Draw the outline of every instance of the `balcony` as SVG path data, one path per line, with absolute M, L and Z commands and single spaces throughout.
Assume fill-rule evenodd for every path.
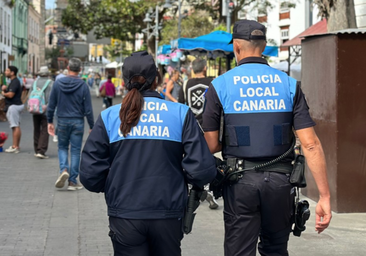
M 13 35 L 13 48 L 17 48 L 18 52 L 23 55 L 27 53 L 28 43 L 26 38 L 20 38 Z

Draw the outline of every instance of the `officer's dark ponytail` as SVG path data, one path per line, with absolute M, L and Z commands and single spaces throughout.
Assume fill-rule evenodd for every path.
M 119 115 L 121 121 L 120 130 L 124 137 L 126 137 L 133 127 L 134 127 L 138 124 L 139 120 L 143 108 L 144 100 L 142 95 L 137 88 L 132 88 L 127 94 L 123 100 Z M 144 84 L 146 80 L 142 77 L 134 77 L 130 83 L 137 83 Z

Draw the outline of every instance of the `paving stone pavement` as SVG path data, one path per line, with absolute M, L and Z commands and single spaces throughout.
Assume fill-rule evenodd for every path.
M 22 128 L 21 150 L 19 154 L 0 153 L 0 256 L 84 256 L 113 255 L 113 250 L 108 235 L 108 222 L 105 203 L 103 194 L 90 193 L 84 189 L 79 191 L 68 191 L 64 189 L 58 190 L 53 186 L 58 176 L 57 146 L 50 137 L 48 154 L 50 159 L 38 159 L 34 157 L 32 138 L 33 131 L 31 115 L 25 112 L 22 116 Z M 335 214 L 330 227 L 323 234 L 317 235 L 314 230 L 314 209 L 315 203 L 310 200 L 312 216 L 307 225 L 307 229 L 300 238 L 291 236 L 289 248 L 290 255 L 300 256 L 317 255 L 322 256 L 339 255 L 366 255 L 366 214 L 362 213 L 348 214 Z M 223 201 L 219 199 L 220 208 L 216 210 L 209 210 L 207 202 L 202 203 L 198 210 L 192 233 L 185 236 L 182 242 L 182 256 L 223 256 L 223 237 L 224 231 L 222 211 Z M 93 104 L 95 117 L 101 112 L 102 100 L 93 96 Z M 0 131 L 10 132 L 7 122 L 0 122 Z M 4 145 L 4 149 L 10 146 L 11 139 Z M 84 140 L 87 138 L 87 125 Z M 116 97 L 115 104 L 120 99 Z

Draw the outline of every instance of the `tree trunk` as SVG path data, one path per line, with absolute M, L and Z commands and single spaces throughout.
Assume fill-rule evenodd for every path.
M 332 32 L 334 31 L 352 28 L 357 28 L 355 11 L 354 4 L 354 0 L 338 0 L 334 3 L 336 4 L 331 8 L 329 17 L 327 22 L 327 26 L 328 32 Z

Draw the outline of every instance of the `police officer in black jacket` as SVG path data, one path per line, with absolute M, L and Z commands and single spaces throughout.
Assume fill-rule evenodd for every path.
M 85 188 L 93 192 L 104 192 L 107 205 L 110 225 L 110 234 L 114 249 L 115 255 L 122 256 L 176 256 L 181 255 L 180 242 L 183 237 L 182 222 L 187 202 L 187 182 L 201 188 L 213 179 L 216 173 L 215 163 L 193 114 L 188 106 L 163 100 L 155 90 L 158 83 L 158 74 L 153 57 L 145 52 L 135 52 L 125 60 L 123 68 L 123 79 L 129 91 L 121 104 L 109 108 L 101 113 L 83 149 L 80 170 L 80 179 Z
M 309 114 L 305 98 L 296 80 L 277 70 L 269 67 L 265 59 L 260 57 L 266 45 L 265 27 L 255 21 L 241 20 L 235 23 L 233 33 L 233 47 L 238 66 L 213 81 L 206 94 L 206 104 L 203 116 L 203 126 L 206 140 L 212 153 L 222 151 L 223 156 L 234 170 L 250 168 L 274 159 L 282 155 L 292 147 L 292 128 L 294 128 L 301 142 L 303 151 L 319 189 L 320 197 L 316 210 L 316 224 L 315 229 L 319 233 L 328 227 L 331 217 L 329 188 L 327 180 L 325 159 L 321 144 L 313 129 L 314 123 Z M 235 184 L 224 187 L 223 196 L 224 202 L 225 238 L 224 248 L 226 256 L 255 256 L 258 238 L 260 238 L 258 249 L 261 255 L 288 255 L 287 244 L 292 225 L 295 190 L 289 182 L 289 175 L 292 169 L 291 158 L 284 160 L 275 167 L 257 171 L 248 171 L 243 173 Z M 220 121 L 221 112 L 224 120 L 224 133 L 221 145 L 219 141 Z

